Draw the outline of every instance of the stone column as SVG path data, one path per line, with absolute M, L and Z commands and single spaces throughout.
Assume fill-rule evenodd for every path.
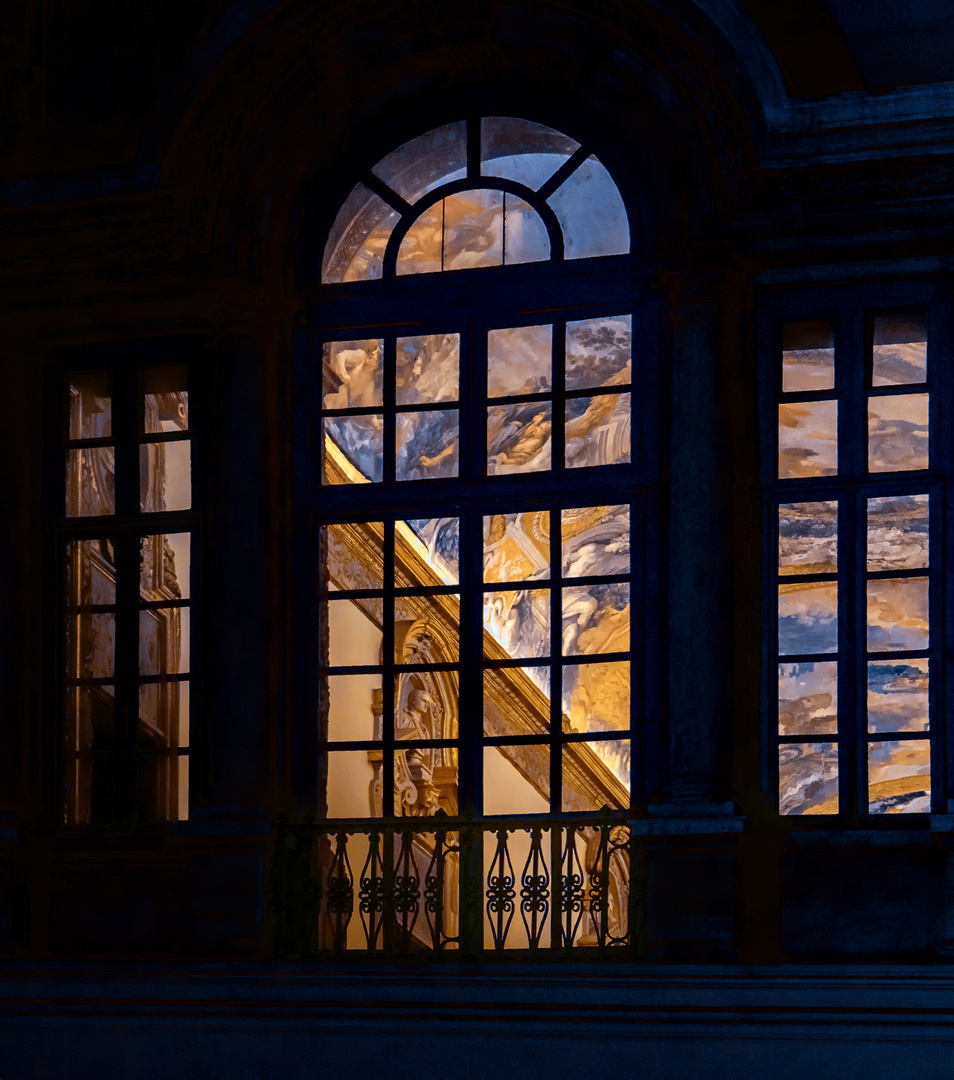
M 717 803 L 726 779 L 724 745 L 727 728 L 727 682 L 730 662 L 729 643 L 731 631 L 726 456 L 728 418 L 722 405 L 720 370 L 722 274 L 707 268 L 678 273 L 669 281 L 672 334 L 671 423 L 669 495 L 669 668 L 671 803 L 694 812 L 725 813 L 729 808 Z

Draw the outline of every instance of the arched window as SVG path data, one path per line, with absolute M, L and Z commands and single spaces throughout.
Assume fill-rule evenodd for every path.
M 331 226 L 303 341 L 297 400 L 301 436 L 309 450 L 299 461 L 299 524 L 319 603 L 303 607 L 301 662 L 309 678 L 304 713 L 318 723 L 318 802 L 329 823 L 325 875 L 353 898 L 356 877 L 383 880 L 399 864 L 414 881 L 444 875 L 440 929 L 423 912 L 410 930 L 407 915 L 326 916 L 326 946 L 379 948 L 393 921 L 405 946 L 464 947 L 456 877 L 483 861 L 482 878 L 495 884 L 480 939 L 497 947 L 630 943 L 628 831 L 620 824 L 642 800 L 644 718 L 647 710 L 647 544 L 657 528 L 649 492 L 655 485 L 655 361 L 646 285 L 630 252 L 630 222 L 619 189 L 592 149 L 548 127 L 522 119 L 493 117 L 450 124 L 416 138 L 384 157 L 355 186 Z M 503 880 L 522 877 L 537 891 L 516 927 Z M 549 893 L 577 876 L 579 888 L 604 890 L 564 913 Z M 465 859 L 455 824 L 462 816 L 488 819 L 470 860 Z M 397 821 L 392 833 L 361 820 Z

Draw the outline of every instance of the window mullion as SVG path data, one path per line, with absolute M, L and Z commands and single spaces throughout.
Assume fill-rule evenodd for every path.
M 139 713 L 136 707 L 139 657 L 139 531 L 130 524 L 138 518 L 140 501 L 139 452 L 138 437 L 142 427 L 141 408 L 137 368 L 130 365 L 117 371 L 114 417 L 117 517 L 127 522 L 116 538 L 116 640 L 115 645 L 116 753 L 117 810 L 121 821 L 133 821 L 137 814 L 135 783 L 136 728 Z

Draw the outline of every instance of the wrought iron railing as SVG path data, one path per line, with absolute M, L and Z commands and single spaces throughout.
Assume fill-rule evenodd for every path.
M 642 955 L 646 889 L 642 848 L 625 821 L 606 814 L 589 818 L 449 818 L 439 811 L 434 817 L 373 820 L 278 822 L 269 887 L 271 950 L 276 959 L 305 959 L 326 956 L 441 956 L 460 960 L 469 957 L 637 958 Z

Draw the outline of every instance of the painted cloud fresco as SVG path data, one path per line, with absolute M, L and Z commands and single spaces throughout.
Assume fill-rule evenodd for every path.
M 629 462 L 631 453 L 631 397 L 628 392 L 567 399 L 565 417 L 565 463 L 568 468 Z M 626 386 L 631 382 L 631 316 L 620 316 L 567 323 L 566 340 L 566 384 L 568 389 Z M 541 401 L 508 405 L 493 405 L 488 408 L 488 475 L 548 469 L 552 466 L 550 440 L 553 419 L 550 402 Z M 546 392 L 550 387 L 552 329 L 548 325 L 490 331 L 488 346 L 488 391 L 491 396 Z
M 793 655 L 819 653 L 831 653 L 837 651 L 837 582 L 804 582 L 779 586 L 778 631 L 778 650 L 781 655 Z
M 878 571 L 927 568 L 929 562 L 929 495 L 905 495 L 903 496 L 872 498 L 867 500 L 867 570 Z
M 550 243 L 546 228 L 536 211 L 524 200 L 511 194 L 491 189 L 475 189 L 448 196 L 422 213 L 408 231 L 401 245 L 396 264 L 397 275 L 403 275 L 516 264 L 547 260 L 550 255 Z
M 916 313 L 876 315 L 873 324 L 872 367 L 872 382 L 873 386 L 916 384 L 925 382 L 927 375 L 927 320 L 925 315 Z
M 630 509 L 628 505 L 616 505 L 567 509 L 561 511 L 562 572 L 565 577 L 578 577 L 627 573 L 630 569 Z
M 829 735 L 837 733 L 837 663 L 833 661 L 809 662 L 782 664 L 778 665 L 779 735 Z
M 869 652 L 915 651 L 927 649 L 929 644 L 928 607 L 928 578 L 908 578 L 870 579 L 867 584 L 867 645 Z
M 837 473 L 837 401 L 789 402 L 778 405 L 778 431 L 779 455 L 778 474 L 780 479 L 800 477 L 833 475 Z
M 782 393 L 813 391 L 831 389 L 835 386 L 834 354 L 834 340 L 831 322 L 824 320 L 787 322 L 782 325 Z
M 834 348 L 816 348 L 792 350 L 783 352 L 783 392 L 814 391 L 834 388 Z
M 870 733 L 886 733 L 910 731 L 927 731 L 929 724 L 928 672 L 929 663 L 926 658 L 913 658 L 909 660 L 870 661 L 867 667 L 867 726 Z
M 907 394 L 894 396 L 868 397 L 868 467 L 870 472 L 883 472 L 925 469 L 929 467 L 928 394 Z
M 926 740 L 899 741 L 870 742 L 868 749 L 868 808 L 870 814 L 896 813 L 926 813 L 930 811 L 930 743 Z
M 398 412 L 396 420 L 396 480 L 408 480 L 458 476 L 459 426 L 459 412 L 455 409 L 417 412 Z
M 833 573 L 837 568 L 837 521 L 838 505 L 836 501 L 784 503 L 779 506 L 779 575 Z
M 459 334 L 437 334 L 398 338 L 396 345 L 396 402 L 399 406 L 457 400 L 459 393 Z
M 779 747 L 779 812 L 784 815 L 801 814 L 830 814 L 838 812 L 838 769 L 837 748 L 835 743 L 784 744 Z
M 488 334 L 488 397 L 493 398 L 522 394 L 541 393 L 551 390 L 552 325 L 547 324 L 490 330 Z

